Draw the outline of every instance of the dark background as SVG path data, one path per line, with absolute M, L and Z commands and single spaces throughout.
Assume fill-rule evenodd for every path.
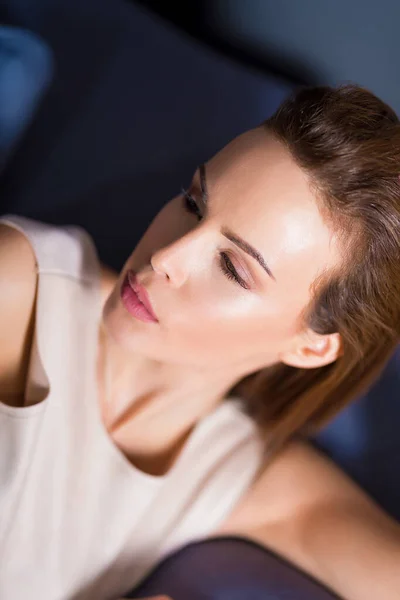
M 177 1 L 148 0 L 143 2 L 175 20 L 201 32 L 218 43 L 230 46 L 240 56 L 246 55 L 252 62 L 256 59 L 268 64 L 270 69 L 288 73 L 293 78 L 315 82 L 335 84 L 345 81 L 354 81 L 370 89 L 391 105 L 396 111 L 400 113 L 400 85 L 399 72 L 400 40 L 399 36 L 400 4 L 397 0 L 234 0 L 208 0 L 187 3 L 181 7 Z

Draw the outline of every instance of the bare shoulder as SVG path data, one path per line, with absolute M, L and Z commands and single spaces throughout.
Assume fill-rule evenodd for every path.
M 302 527 L 306 521 L 309 527 L 312 520 L 317 521 L 319 513 L 325 520 L 331 515 L 340 515 L 354 511 L 359 515 L 364 514 L 373 515 L 375 520 L 387 521 L 389 519 L 366 493 L 337 466 L 331 460 L 308 443 L 301 441 L 294 441 L 269 463 L 265 465 L 248 493 L 227 522 L 228 526 L 239 527 L 243 529 L 278 530 L 277 524 L 282 523 L 282 531 L 287 526 L 293 529 L 297 526 Z
M 17 405 L 21 403 L 25 386 L 26 374 L 33 334 L 37 281 L 37 272 L 35 255 L 31 246 L 25 236 L 17 230 L 4 224 L 0 224 L 0 372 L 1 400 Z
M 223 527 L 223 532 L 249 537 L 283 556 L 333 589 L 344 598 L 369 600 L 376 597 L 395 598 L 400 585 L 400 525 L 389 516 L 355 483 L 328 458 L 310 445 L 301 441 L 290 443 L 271 463 L 266 465 L 244 499 L 229 518 Z M 372 579 L 378 571 L 383 579 L 374 588 Z
M 310 445 L 301 441 L 294 441 L 289 444 L 275 457 L 264 465 L 256 480 L 229 520 L 230 524 L 242 527 L 251 527 L 253 522 L 258 521 L 258 525 L 268 526 L 268 524 L 287 520 L 289 516 L 304 512 L 309 507 L 313 507 L 320 502 L 333 501 L 344 497 L 357 495 L 357 488 L 333 463 Z

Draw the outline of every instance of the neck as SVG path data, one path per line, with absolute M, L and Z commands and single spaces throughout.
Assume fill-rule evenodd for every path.
M 231 372 L 211 369 L 203 370 L 185 366 L 155 361 L 142 356 L 127 353 L 115 344 L 102 327 L 100 333 L 99 384 L 105 423 L 110 432 L 129 439 L 129 447 L 135 441 L 136 451 L 149 454 L 165 452 L 178 445 L 184 439 L 199 420 L 218 406 L 223 400 L 229 390 L 242 376 L 234 378 Z

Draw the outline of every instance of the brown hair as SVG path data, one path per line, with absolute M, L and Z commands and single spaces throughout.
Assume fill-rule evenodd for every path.
M 397 344 L 400 328 L 400 127 L 396 114 L 389 107 L 370 92 L 355 85 L 348 85 L 337 88 L 319 87 L 302 89 L 286 101 L 263 126 L 285 144 L 296 162 L 308 174 L 330 220 L 346 242 L 343 246 L 345 259 L 337 272 L 316 283 L 312 301 L 304 315 L 307 325 L 320 334 L 339 332 L 342 338 L 342 354 L 334 363 L 317 369 L 298 369 L 280 363 L 245 378 L 236 389 L 247 401 L 251 411 L 263 428 L 267 428 L 272 447 L 278 448 L 296 432 L 314 430 L 326 422 L 340 409 L 368 386 L 381 370 Z

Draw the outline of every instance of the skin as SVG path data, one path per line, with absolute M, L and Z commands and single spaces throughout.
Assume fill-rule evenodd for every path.
M 340 335 L 320 336 L 306 328 L 301 315 L 311 299 L 312 284 L 318 276 L 340 265 L 341 248 L 330 226 L 320 213 L 320 204 L 305 173 L 297 165 L 284 147 L 260 128 L 240 136 L 205 164 L 208 204 L 203 205 L 200 174 L 196 172 L 190 190 L 190 205 L 196 213 L 185 211 L 182 195 L 175 198 L 158 214 L 118 276 L 104 267 L 102 277 L 103 317 L 99 332 L 98 362 L 99 408 L 112 440 L 136 467 L 160 475 L 168 471 L 198 420 L 221 403 L 225 394 L 240 377 L 278 361 L 309 368 L 333 362 L 340 352 Z M 217 533 L 245 535 L 275 550 L 349 600 L 396 599 L 400 588 L 400 527 L 386 515 L 334 465 L 305 444 L 294 441 L 263 471 Z M 27 362 L 32 337 L 37 278 L 33 252 L 19 232 L 0 225 L 0 329 L 3 342 L 0 346 L 0 389 L 5 390 L 2 400 L 17 405 L 24 405 Z M 146 288 L 159 322 L 146 324 L 131 317 L 120 300 L 120 286 L 127 270 L 134 269 L 141 284 Z M 264 258 L 273 277 L 254 260 L 223 235 L 227 228 L 256 248 Z M 225 276 L 218 265 L 223 251 L 246 284 L 246 289 Z

